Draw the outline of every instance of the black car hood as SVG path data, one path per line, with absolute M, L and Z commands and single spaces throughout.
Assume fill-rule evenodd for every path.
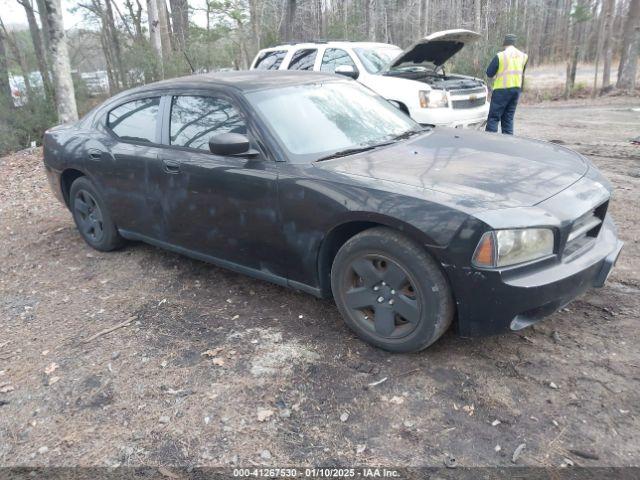
M 534 205 L 560 192 L 583 177 L 589 168 L 588 164 L 579 154 L 555 144 L 503 135 L 467 130 L 437 128 L 427 134 L 368 152 L 315 163 L 317 167 L 330 170 L 336 173 L 379 180 L 437 191 L 456 197 L 458 202 L 470 208 L 504 208 Z

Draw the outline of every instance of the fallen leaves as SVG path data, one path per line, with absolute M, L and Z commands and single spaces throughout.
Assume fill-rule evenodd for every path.
M 10 382 L 4 382 L 0 383 L 0 393 L 8 393 L 14 391 L 14 387 L 12 386 Z
M 52 362 L 44 369 L 45 374 L 50 375 L 56 371 L 59 366 L 57 363 L 53 362 Z
M 523 450 L 525 449 L 526 445 L 527 444 L 523 443 L 519 445 L 518 446 L 514 451 L 512 455 L 512 461 L 513 463 L 517 463 L 517 461 Z
M 225 365 L 225 361 L 221 355 L 224 349 L 223 347 L 215 347 L 215 348 L 207 350 L 201 353 L 201 356 L 207 357 L 212 359 L 212 364 L 215 366 L 220 366 L 220 367 Z M 236 354 L 236 350 L 228 351 L 226 356 L 228 357 Z
M 207 350 L 201 353 L 201 356 L 205 356 L 211 358 L 215 357 L 224 349 L 221 347 L 215 347 L 217 348 Z
M 273 414 L 273 410 L 269 409 L 258 408 L 257 413 L 257 420 L 260 422 L 264 422 L 270 418 Z

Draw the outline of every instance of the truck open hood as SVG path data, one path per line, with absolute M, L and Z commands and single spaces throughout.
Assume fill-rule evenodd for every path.
M 482 35 L 472 31 L 463 29 L 453 29 L 433 33 L 421 39 L 402 52 L 401 54 L 389 63 L 385 69 L 387 71 L 401 67 L 417 66 L 421 66 L 434 69 L 442 65 L 459 51 L 467 44 L 477 41 Z

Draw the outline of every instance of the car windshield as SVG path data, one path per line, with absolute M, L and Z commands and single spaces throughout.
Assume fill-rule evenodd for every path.
M 289 154 L 290 161 L 297 163 L 311 162 L 346 150 L 370 148 L 395 139 L 408 133 L 421 130 L 421 126 L 391 104 L 371 91 L 356 82 L 348 81 L 331 81 L 258 91 L 247 95 L 249 100 Z
M 403 51 L 399 48 L 390 46 L 391 47 L 382 47 L 368 48 L 358 47 L 353 49 L 368 72 L 374 74 L 379 73 L 388 63 L 399 55 Z

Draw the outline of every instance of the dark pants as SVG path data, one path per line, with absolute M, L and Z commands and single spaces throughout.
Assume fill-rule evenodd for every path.
M 486 131 L 493 132 L 498 132 L 498 124 L 501 124 L 501 130 L 503 134 L 513 134 L 514 128 L 514 117 L 519 97 L 521 92 L 521 88 L 507 88 L 505 89 L 498 89 L 493 91 L 491 100 L 490 109 L 487 120 Z

